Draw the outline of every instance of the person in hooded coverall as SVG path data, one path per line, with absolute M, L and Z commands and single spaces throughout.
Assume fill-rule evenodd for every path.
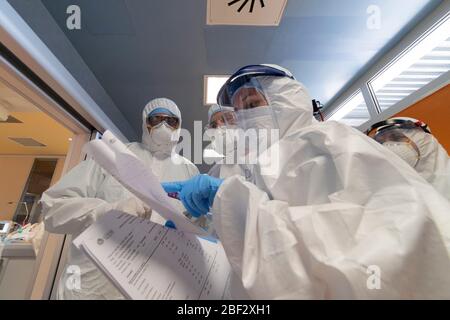
M 202 215 L 209 210 L 213 215 L 214 226 L 234 271 L 240 278 L 249 296 L 255 299 L 371 299 L 450 298 L 450 214 L 450 204 L 407 164 L 398 157 L 394 157 L 382 146 L 355 129 L 335 121 L 318 122 L 313 118 L 311 99 L 303 85 L 294 79 L 290 72 L 278 66 L 252 65 L 238 70 L 222 88 L 218 96 L 218 104 L 234 107 L 238 116 L 238 121 L 243 128 L 278 129 L 280 137 L 259 155 L 258 163 L 252 167 L 252 183 L 237 174 L 224 180 L 201 174 L 186 181 L 162 183 L 167 192 L 178 192 L 183 205 L 194 215 Z
M 443 196 L 450 201 L 450 159 L 447 152 L 432 134 L 430 129 L 427 124 L 414 118 L 400 117 L 395 117 L 375 124 L 365 133 L 384 146 L 392 151 L 405 161 L 411 166 Z
M 99 218 L 103 214 L 110 210 L 114 209 L 141 216 L 147 216 L 150 209 L 145 207 L 143 203 L 126 190 L 122 185 L 92 160 L 86 160 L 74 168 L 57 183 L 43 194 L 42 200 L 45 227 L 49 232 L 70 235 L 74 238 Z M 189 178 L 199 173 L 197 167 L 188 160 L 175 153 L 174 149 L 179 139 L 181 123 L 181 114 L 179 109 L 173 101 L 163 98 L 153 100 L 146 105 L 142 113 L 143 126 L 142 143 L 131 143 L 127 147 L 156 174 L 161 181 L 171 181 Z M 71 245 L 68 257 L 67 266 L 75 266 L 80 268 L 80 289 L 68 284 L 71 274 L 68 269 L 61 277 L 58 288 L 58 299 L 124 299 L 122 295 L 82 251 Z M 153 211 L 152 216 L 152 221 L 157 214 Z M 155 221 L 162 218 L 158 216 Z
M 208 175 L 214 177 L 223 179 L 235 175 L 239 175 L 249 179 L 251 175 L 249 170 L 245 163 L 239 163 L 238 159 L 235 155 L 237 146 L 237 140 L 239 136 L 236 132 L 236 123 L 237 119 L 235 117 L 234 108 L 230 107 L 222 107 L 214 103 L 208 110 L 208 124 L 206 127 L 206 133 L 212 140 L 211 144 L 206 147 L 204 154 L 204 158 L 208 158 L 208 151 L 213 150 L 218 156 L 213 167 L 209 170 Z M 233 273 L 230 277 L 229 290 L 226 297 L 235 300 L 248 300 L 249 298 L 239 278 Z
M 235 155 L 237 144 L 238 134 L 236 134 L 236 121 L 234 111 L 234 109 L 230 107 L 222 107 L 216 104 L 213 104 L 208 111 L 208 124 L 205 131 L 206 135 L 213 141 L 205 148 L 204 155 L 205 160 L 210 160 L 211 158 L 215 162 L 212 168 L 209 170 L 208 175 L 219 178 L 225 178 L 237 174 L 244 176 L 246 176 L 246 167 L 238 164 Z

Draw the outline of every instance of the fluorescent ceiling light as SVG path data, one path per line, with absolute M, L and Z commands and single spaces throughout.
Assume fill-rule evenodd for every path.
M 394 87 L 387 87 L 383 88 L 383 91 L 414 91 L 421 87 L 406 87 L 400 86 L 396 86 Z
M 428 75 L 401 75 L 396 78 L 399 79 L 410 79 L 414 80 L 419 79 L 431 79 L 425 83 L 427 83 L 433 79 L 436 78 L 432 75 L 426 74 Z
M 442 43 L 438 46 L 441 48 L 450 48 L 450 41 L 446 41 Z
M 228 79 L 230 77 L 229 75 L 219 76 L 212 76 L 206 75 L 204 79 L 204 105 L 211 105 L 216 103 L 217 99 L 217 95 L 219 91 L 223 85 Z
M 385 95 L 408 96 L 422 87 L 450 70 L 450 59 L 444 59 L 450 56 L 450 13 L 447 16 L 429 30 L 373 79 L 368 83 L 378 99 Z M 406 88 L 398 87 L 398 91 L 394 90 L 393 85 L 405 80 L 406 78 L 415 81 L 419 80 L 417 88 L 410 87 L 406 89 L 412 90 L 408 93 L 404 93 Z M 394 104 L 389 105 L 383 105 L 382 111 L 388 108 Z M 388 90 L 393 93 L 384 93 Z M 404 83 L 410 85 L 414 83 Z
M 384 101 L 399 101 L 403 98 L 381 98 L 380 97 L 379 102 Z
M 401 96 L 405 97 L 409 95 L 411 93 L 397 92 L 389 92 L 391 93 L 382 92 L 377 95 L 378 97 L 393 96 Z
M 415 64 L 421 62 L 420 60 L 443 42 L 445 42 L 450 36 L 450 19 L 448 16 L 443 23 L 423 37 L 420 41 L 416 43 L 405 52 L 402 56 L 383 72 L 372 82 L 372 86 L 375 91 L 377 91 L 386 84 Z
M 423 64 L 427 64 L 425 65 L 434 64 L 440 65 L 445 64 L 450 64 L 450 60 L 448 59 L 442 60 L 444 59 L 423 59 L 418 63 Z M 447 55 L 450 53 L 446 53 Z M 431 54 L 433 54 L 432 52 Z
M 360 90 L 359 90 L 337 108 L 339 109 L 326 120 L 333 120 L 342 122 L 348 125 L 354 126 L 358 126 L 370 119 L 370 115 L 366 106 L 364 98 Z
M 415 72 L 430 73 L 441 74 L 446 72 L 450 69 L 449 67 L 445 67 L 435 68 L 423 66 L 415 66 L 417 67 L 407 69 L 407 72 Z
M 437 50 L 437 51 L 429 53 L 427 56 L 432 57 L 449 57 L 450 55 L 450 53 L 447 51 L 441 51 Z
M 390 85 L 424 85 L 428 83 L 427 81 L 391 81 Z

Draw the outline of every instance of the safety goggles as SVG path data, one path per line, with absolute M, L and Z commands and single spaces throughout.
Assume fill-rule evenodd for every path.
M 179 129 L 180 123 L 179 118 L 172 116 L 161 114 L 158 114 L 154 115 L 150 115 L 147 119 L 147 125 L 150 127 L 155 127 L 164 122 L 171 127 L 175 129 Z
M 217 98 L 217 103 L 221 106 L 228 106 L 233 107 L 237 110 L 241 109 L 245 109 L 244 106 L 257 106 L 258 103 L 262 103 L 261 96 L 261 90 L 260 86 L 255 85 L 254 78 L 260 76 L 287 77 L 294 79 L 293 75 L 284 70 L 267 65 L 250 65 L 240 69 L 232 75 L 222 87 L 219 92 Z M 247 87 L 248 89 L 246 94 L 241 93 L 237 100 L 233 101 L 232 99 L 237 93 L 241 89 Z M 243 100 L 246 95 L 249 101 L 254 101 L 252 102 L 247 102 Z M 253 90 L 249 89 L 253 86 Z
M 231 126 L 236 124 L 236 116 L 234 112 L 232 111 L 220 111 L 213 115 L 211 120 L 209 124 L 207 125 L 205 129 L 216 129 L 222 126 Z

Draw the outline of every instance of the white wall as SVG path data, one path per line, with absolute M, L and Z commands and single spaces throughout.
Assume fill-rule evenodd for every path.
M 34 161 L 34 157 L 18 157 L 0 156 L 0 220 L 10 220 L 12 219 L 17 207 L 17 203 L 20 199 L 26 183 Z M 9 202 L 13 202 L 13 204 L 8 204 Z

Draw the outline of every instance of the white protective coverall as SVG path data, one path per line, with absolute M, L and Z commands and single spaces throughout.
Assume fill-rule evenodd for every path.
M 447 152 L 433 135 L 420 130 L 398 129 L 415 143 L 419 149 L 420 153 L 420 159 L 415 168 L 416 171 L 426 180 L 440 193 L 448 200 L 450 201 L 450 159 Z
M 275 146 L 279 148 L 278 170 L 265 170 L 263 166 L 257 164 L 253 171 L 255 185 L 236 175 L 226 179 L 217 192 L 212 209 L 216 229 L 235 273 L 239 275 L 250 297 L 256 299 L 359 299 L 450 298 L 450 208 L 448 202 L 400 158 L 388 155 L 384 147 L 353 128 L 333 121 L 319 124 L 313 117 L 310 98 L 302 84 L 285 77 L 257 77 L 269 101 L 280 130 L 280 140 L 259 157 L 267 163 L 275 160 L 266 157 Z
M 245 177 L 250 178 L 250 172 L 247 166 L 242 164 L 234 163 L 229 163 L 227 158 L 230 157 L 232 160 L 234 157 L 231 153 L 223 159 L 218 160 L 209 171 L 208 175 L 218 178 L 224 179 L 230 177 L 234 175 L 239 175 Z M 241 282 L 239 277 L 234 273 L 233 273 L 230 278 L 229 290 L 226 297 L 227 299 L 240 300 L 246 300 L 250 299 Z M 233 108 L 221 107 L 217 105 L 210 106 L 208 113 L 208 123 L 211 123 L 212 117 L 215 114 L 223 110 L 228 111 L 233 111 Z M 223 139 L 229 139 L 231 135 L 224 135 Z M 214 149 L 214 145 L 210 144 L 207 148 L 211 148 Z M 219 148 L 218 152 L 224 151 L 220 148 Z M 231 130 L 226 128 L 225 128 L 222 130 Z
M 141 201 L 136 198 L 92 160 L 82 162 L 61 179 L 58 183 L 45 192 L 42 197 L 44 220 L 47 231 L 54 233 L 67 234 L 74 238 L 99 218 L 103 214 L 112 209 L 116 209 L 132 214 L 144 214 L 145 210 Z M 189 178 L 199 173 L 197 167 L 188 160 L 173 152 L 179 136 L 179 129 L 174 134 L 174 142 L 163 143 L 159 141 L 153 141 L 146 125 L 147 115 L 156 108 L 165 108 L 182 120 L 180 111 L 174 102 L 168 99 L 160 98 L 151 101 L 145 108 L 142 115 L 143 125 L 142 143 L 132 143 L 127 146 L 137 157 L 149 166 L 161 181 L 172 181 Z M 71 245 L 67 263 L 68 268 L 62 275 L 59 283 L 58 294 L 58 299 L 123 299 L 122 295 L 94 264 L 79 250 L 75 246 Z M 81 288 L 77 288 L 72 285 L 67 285 L 69 279 L 75 271 L 74 266 L 81 272 Z M 180 206 L 179 202 L 174 199 L 174 204 Z M 156 213 L 152 213 L 152 221 Z
M 226 150 L 228 152 L 224 158 L 218 159 L 215 162 L 215 163 L 208 172 L 208 175 L 219 178 L 223 179 L 237 174 L 245 177 L 250 175 L 246 166 L 241 164 L 236 163 L 234 155 L 235 151 L 233 148 L 234 142 L 237 137 L 233 134 L 227 134 L 226 132 L 227 130 L 232 131 L 237 128 L 234 126 L 227 125 L 222 127 L 220 133 L 225 141 L 226 142 L 222 142 L 225 147 L 221 147 L 221 145 L 216 145 L 212 143 L 206 147 L 206 149 L 210 148 L 221 154 Z M 221 107 L 216 104 L 213 104 L 208 111 L 208 123 L 211 124 L 212 119 L 215 114 L 219 112 L 234 112 L 234 109 L 230 107 Z M 213 135 L 217 133 L 213 130 L 219 130 L 217 129 L 208 129 L 212 131 Z

